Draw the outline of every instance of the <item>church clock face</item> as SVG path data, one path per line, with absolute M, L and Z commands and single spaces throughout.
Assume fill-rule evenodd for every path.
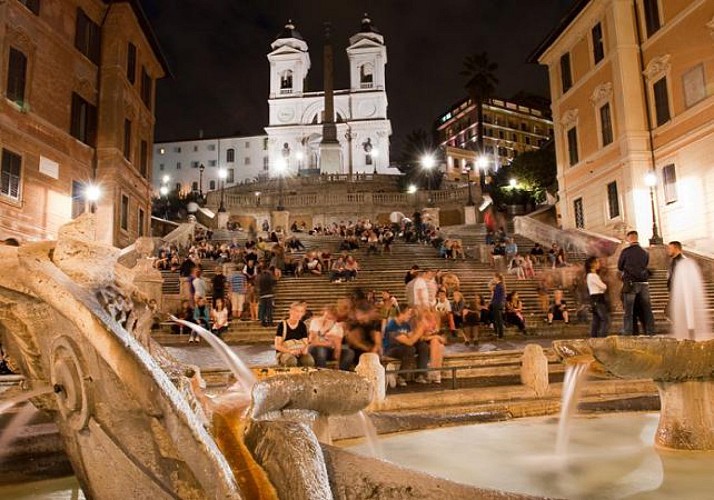
M 360 117 L 370 117 L 374 116 L 377 110 L 376 105 L 372 102 L 364 102 L 359 105 L 359 111 Z
M 286 123 L 291 121 L 294 119 L 295 113 L 294 109 L 290 108 L 283 108 L 278 111 L 278 120 L 283 123 Z

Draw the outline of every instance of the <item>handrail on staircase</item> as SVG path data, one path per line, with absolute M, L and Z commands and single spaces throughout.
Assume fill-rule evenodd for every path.
M 568 229 L 564 230 L 539 221 L 529 215 L 514 217 L 513 222 L 515 232 L 544 246 L 550 246 L 552 243 L 556 243 L 568 251 L 603 256 L 614 255 L 622 243 L 618 239 L 579 229 Z

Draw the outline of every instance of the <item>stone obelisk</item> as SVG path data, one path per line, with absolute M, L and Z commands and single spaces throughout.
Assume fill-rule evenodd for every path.
M 320 157 L 319 160 L 319 166 L 321 174 L 343 174 L 341 147 L 337 137 L 337 131 L 335 121 L 334 98 L 334 58 L 331 37 L 331 24 L 327 21 L 324 25 L 325 31 L 324 49 L 323 53 L 324 79 L 324 111 L 322 139 L 319 148 Z

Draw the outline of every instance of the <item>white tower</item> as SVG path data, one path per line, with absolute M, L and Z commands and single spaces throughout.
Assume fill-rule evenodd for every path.
M 361 31 L 349 38 L 350 44 L 346 51 L 349 59 L 350 69 L 351 90 L 385 90 L 385 66 L 387 62 L 387 53 L 384 38 L 376 27 L 372 25 L 371 20 L 366 13 L 362 18 Z
M 283 30 L 271 45 L 272 50 L 267 56 L 270 63 L 270 98 L 288 97 L 302 94 L 304 90 L 304 82 L 310 67 L 310 60 L 307 44 L 295 27 L 292 21 L 288 21 Z
M 387 63 L 387 51 L 383 36 L 373 24 L 368 15 L 363 15 L 360 31 L 348 39 L 350 44 L 346 50 L 350 65 L 350 91 L 352 106 L 351 140 L 349 145 L 352 168 L 355 172 L 387 172 L 389 164 L 389 137 L 391 133 L 391 125 L 387 117 L 387 100 L 385 74 L 385 67 Z

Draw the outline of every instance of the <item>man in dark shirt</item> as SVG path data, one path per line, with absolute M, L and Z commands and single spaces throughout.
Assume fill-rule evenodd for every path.
M 273 322 L 274 288 L 275 290 L 276 280 L 274 276 L 273 267 L 269 269 L 264 269 L 260 274 L 257 280 L 257 285 L 259 297 L 259 309 L 258 314 L 262 327 L 267 327 L 272 326 Z
M 667 252 L 670 259 L 667 280 L 667 285 L 668 291 L 671 291 L 672 284 L 675 271 L 677 265 L 681 260 L 685 258 L 682 252 L 682 244 L 678 241 L 670 241 L 667 246 Z
M 226 285 L 227 279 L 223 272 L 222 266 L 217 266 L 216 268 L 214 277 L 212 279 L 212 300 L 214 307 L 217 298 L 225 299 L 225 295 Z
M 618 269 L 621 273 L 623 284 L 623 306 L 624 310 L 623 335 L 632 335 L 633 331 L 635 301 L 637 303 L 643 317 L 645 334 L 651 335 L 655 333 L 654 319 L 651 307 L 649 285 L 649 272 L 647 268 L 649 261 L 649 254 L 639 244 L 637 231 L 629 231 L 626 236 L 629 246 L 622 250 L 618 262 Z
M 667 246 L 667 252 L 670 260 L 667 277 L 667 287 L 670 297 L 665 307 L 665 315 L 671 319 L 670 311 L 671 297 L 671 293 L 675 269 L 679 262 L 685 258 L 682 252 L 682 244 L 678 241 L 670 241 Z

